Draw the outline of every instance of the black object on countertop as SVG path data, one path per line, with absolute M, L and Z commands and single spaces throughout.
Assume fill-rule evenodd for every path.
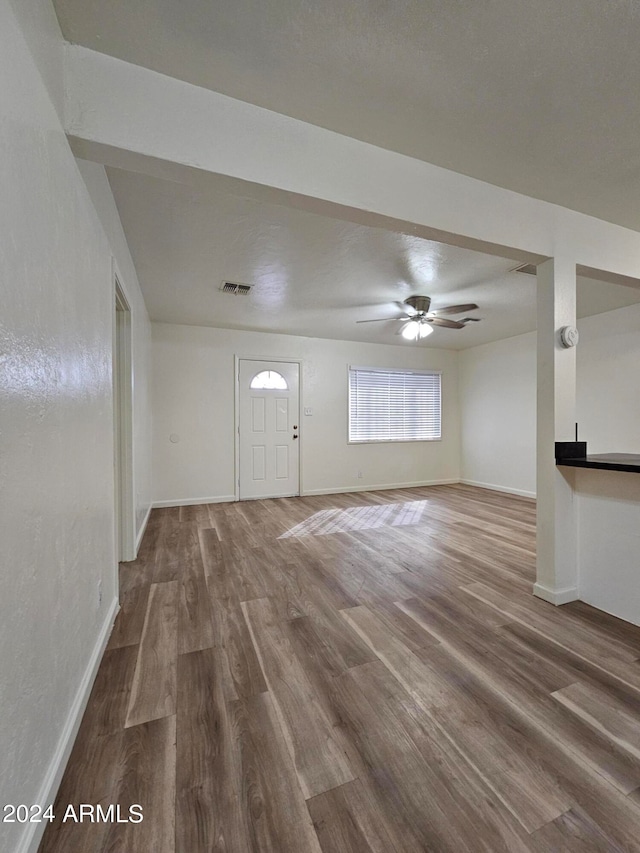
M 587 443 L 584 441 L 576 441 L 570 442 L 555 442 L 555 454 L 556 462 L 559 463 L 565 459 L 578 458 L 585 458 L 587 454 Z

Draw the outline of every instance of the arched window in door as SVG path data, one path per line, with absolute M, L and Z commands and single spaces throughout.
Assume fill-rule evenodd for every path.
M 285 379 L 279 372 L 271 370 L 266 370 L 256 374 L 251 381 L 250 388 L 256 390 L 288 390 L 288 385 Z

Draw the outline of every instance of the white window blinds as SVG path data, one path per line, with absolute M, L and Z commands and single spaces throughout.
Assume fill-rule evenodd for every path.
M 407 441 L 436 440 L 441 438 L 441 374 L 437 373 L 349 367 L 349 442 L 384 441 Z

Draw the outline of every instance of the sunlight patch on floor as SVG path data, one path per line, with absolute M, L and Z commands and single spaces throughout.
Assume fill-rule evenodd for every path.
M 373 529 L 390 526 L 406 526 L 418 524 L 429 501 L 421 500 L 375 506 L 361 506 L 344 509 L 330 509 L 319 511 L 284 533 L 279 538 L 297 537 L 311 535 L 317 536 L 343 532 L 349 532 Z

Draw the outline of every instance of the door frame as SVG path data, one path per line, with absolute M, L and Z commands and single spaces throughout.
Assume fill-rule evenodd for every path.
M 234 474 L 234 501 L 240 501 L 240 444 L 239 439 L 240 417 L 240 393 L 239 376 L 241 360 L 249 360 L 297 364 L 299 368 L 298 387 L 299 427 L 303 426 L 300 419 L 303 409 L 302 403 L 303 389 L 303 370 L 304 360 L 299 358 L 281 356 L 251 355 L 245 354 L 239 355 L 235 353 L 234 358 L 234 446 L 235 451 L 234 456 L 235 461 Z M 299 428 L 298 451 L 298 495 L 303 495 L 302 445 L 304 438 L 304 431 Z
M 130 304 L 114 260 L 113 265 L 113 334 L 112 367 L 114 448 L 114 530 L 116 563 L 135 560 L 136 554 L 133 448 L 133 399 L 132 320 Z

